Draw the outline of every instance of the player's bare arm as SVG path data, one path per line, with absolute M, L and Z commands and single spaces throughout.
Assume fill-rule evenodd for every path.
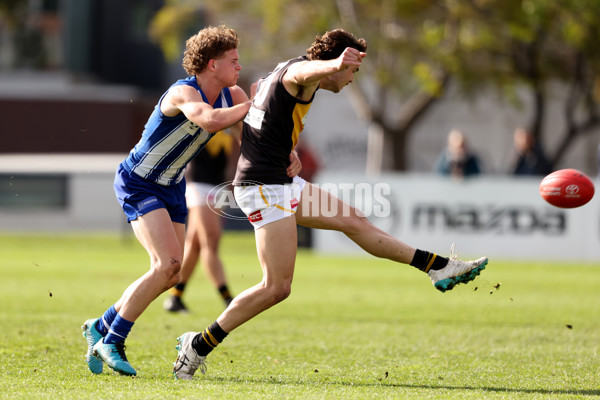
M 350 68 L 354 71 L 358 70 L 366 53 L 360 51 L 349 47 L 336 59 L 328 60 L 315 60 L 298 63 L 291 65 L 282 80 L 284 86 L 288 92 L 299 99 L 308 101 L 319 86 L 321 80 L 340 71 L 344 71 Z
M 208 132 L 214 133 L 228 128 L 241 121 L 246 114 L 250 106 L 250 101 L 246 99 L 233 107 L 221 109 L 215 109 L 204 101 L 201 95 L 191 87 L 182 85 L 171 88 L 161 103 L 161 111 L 168 116 L 174 116 L 183 112 L 188 119 L 201 127 Z

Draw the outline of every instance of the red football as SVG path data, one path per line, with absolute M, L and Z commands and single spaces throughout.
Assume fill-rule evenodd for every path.
M 557 207 L 564 208 L 572 208 L 579 207 L 589 202 L 592 198 L 594 194 L 594 186 L 590 178 L 580 171 L 573 169 L 563 169 L 554 172 L 548 175 L 541 181 L 539 189 L 541 197 L 549 203 Z

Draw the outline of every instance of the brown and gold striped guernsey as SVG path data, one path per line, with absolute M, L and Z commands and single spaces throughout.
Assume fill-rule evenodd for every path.
M 287 176 L 286 170 L 290 162 L 289 155 L 297 143 L 299 135 L 304 127 L 304 122 L 314 96 L 308 101 L 302 101 L 294 97 L 283 87 L 282 78 L 290 65 L 297 62 L 306 61 L 307 57 L 300 57 L 279 64 L 269 75 L 259 81 L 253 103 L 244 121 L 240 156 L 233 185 L 239 185 L 243 181 L 254 181 L 263 184 L 283 184 L 290 183 L 293 179 Z

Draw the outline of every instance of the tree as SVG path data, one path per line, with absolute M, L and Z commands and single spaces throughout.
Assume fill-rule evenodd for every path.
M 480 1 L 466 1 L 464 22 L 470 25 L 474 31 L 478 50 L 465 55 L 464 60 L 471 62 L 475 59 L 476 72 L 469 68 L 461 68 L 454 72 L 464 80 L 464 73 L 474 73 L 475 82 L 493 86 L 506 97 L 511 98 L 517 87 L 526 87 L 532 92 L 533 104 L 528 128 L 541 144 L 548 128 L 544 125 L 549 99 L 552 94 L 549 89 L 550 85 L 559 82 L 566 87 L 567 94 L 563 105 L 563 118 L 565 123 L 559 144 L 550 153 L 550 163 L 555 166 L 559 163 L 575 140 L 599 125 L 598 105 L 600 99 L 599 50 L 597 45 L 599 41 L 600 3 L 593 0 L 549 1 L 539 0 L 502 0 Z
M 205 18 L 203 10 L 196 5 L 186 1 L 174 0 L 166 0 L 165 5 L 153 16 L 149 29 L 149 34 L 152 39 L 159 44 L 161 48 L 166 60 L 170 62 L 179 61 L 181 58 L 185 42 L 185 40 L 201 28 Z

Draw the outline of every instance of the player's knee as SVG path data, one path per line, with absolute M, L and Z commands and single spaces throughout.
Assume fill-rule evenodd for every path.
M 170 288 L 181 282 L 182 278 L 181 271 L 180 271 L 170 278 L 167 284 L 167 288 Z
M 273 299 L 275 304 L 276 304 L 283 301 L 289 297 L 291 293 L 291 288 L 292 287 L 288 286 L 286 287 L 282 287 L 274 293 Z
M 169 283 L 173 285 L 178 284 L 181 278 L 181 269 L 182 265 L 180 260 L 177 258 L 172 257 L 170 261 L 170 263 L 169 267 L 166 272 L 167 272 L 167 276 L 169 277 Z
M 272 304 L 276 304 L 283 301 L 289 297 L 291 293 L 291 283 L 286 282 L 282 282 L 282 283 L 275 285 L 270 286 L 270 295 L 272 300 Z
M 155 270 L 156 272 L 165 283 L 166 287 L 170 288 L 176 284 L 181 280 L 181 262 L 178 258 L 172 257 L 164 262 L 160 262 L 156 265 Z

